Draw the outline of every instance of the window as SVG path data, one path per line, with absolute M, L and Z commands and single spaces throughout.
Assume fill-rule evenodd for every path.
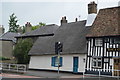
M 60 68 L 62 65 L 62 58 L 61 56 L 58 61 L 58 57 L 56 56 L 55 56 L 53 58 L 52 56 L 51 62 L 51 66 L 56 67 L 58 67 L 58 62 L 59 64 Z
M 103 44 L 102 40 L 103 39 L 95 39 L 95 46 L 102 46 L 102 42 Z
M 111 38 L 110 40 L 110 44 L 120 44 L 120 38 Z
M 105 38 L 105 42 L 108 43 L 109 43 L 109 38 Z
M 120 38 L 115 38 L 114 41 L 115 45 L 116 44 L 120 43 Z
M 114 39 L 111 38 L 110 40 L 110 44 L 114 44 Z
M 109 62 L 109 58 L 104 58 L 104 62 L 107 63 Z
M 93 63 L 92 67 L 95 68 L 102 68 L 102 58 L 93 58 Z

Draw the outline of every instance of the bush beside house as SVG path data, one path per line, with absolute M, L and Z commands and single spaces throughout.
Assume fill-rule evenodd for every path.
M 31 48 L 33 44 L 33 43 L 32 39 L 28 39 L 30 38 L 26 39 L 22 40 L 23 39 L 19 40 L 19 41 L 16 45 L 14 51 L 13 50 L 13 55 L 15 58 L 17 63 L 20 64 L 28 64 L 29 62 L 30 56 L 29 58 L 28 53 Z

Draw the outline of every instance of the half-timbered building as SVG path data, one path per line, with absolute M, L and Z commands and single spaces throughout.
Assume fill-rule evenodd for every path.
M 91 27 L 91 30 L 89 34 L 87 34 L 87 50 L 88 52 L 86 62 L 86 73 L 93 74 L 111 75 L 120 75 L 120 71 L 117 70 L 120 70 L 120 6 L 117 7 L 114 7 L 102 9 L 100 9 L 98 15 L 97 15 L 95 20 Z M 115 70 L 117 71 L 114 71 Z

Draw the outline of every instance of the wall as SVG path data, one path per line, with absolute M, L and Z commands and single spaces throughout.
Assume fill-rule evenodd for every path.
M 13 47 L 13 42 L 11 41 L 0 41 L 0 57 L 2 54 L 3 57 L 7 57 L 11 58 L 12 57 Z
M 52 67 L 51 64 L 51 57 L 56 55 L 45 55 L 43 56 L 31 56 L 29 67 L 29 68 L 34 69 L 42 69 L 53 70 L 57 70 L 57 67 Z M 63 66 L 59 69 L 62 71 L 67 71 L 72 72 L 73 70 L 73 58 L 74 56 L 78 56 L 79 58 L 79 68 L 78 72 L 84 72 L 85 68 L 84 70 L 85 66 L 85 62 L 83 62 L 83 59 L 86 57 L 85 54 L 77 54 L 71 55 L 73 54 L 70 54 L 66 55 L 61 55 L 62 58 L 63 56 Z
M 104 38 L 96 38 L 94 39 L 92 38 L 88 40 L 88 50 L 87 65 L 87 70 L 97 71 L 98 70 L 102 70 L 100 71 L 105 70 L 103 71 L 108 72 L 111 70 L 109 69 L 114 69 L 114 68 L 113 62 L 114 64 L 113 59 L 112 57 L 119 57 L 120 56 L 120 52 L 118 51 L 107 51 L 107 49 L 112 48 L 112 49 L 116 48 L 120 48 L 119 47 L 120 44 L 116 43 L 110 43 L 113 41 L 111 40 L 119 37 L 110 38 L 108 37 L 107 39 L 107 36 L 104 40 Z M 92 67 L 93 60 L 92 62 L 93 58 L 94 57 L 99 57 L 103 58 L 102 67 L 103 65 L 103 67 L 99 69 L 100 68 L 96 69 L 98 68 L 92 68 L 93 66 Z M 94 40 L 96 39 L 101 39 L 105 42 L 103 43 L 102 41 L 102 46 L 98 46 L 92 45 L 96 42 Z M 108 59 L 108 61 L 106 64 L 105 59 Z

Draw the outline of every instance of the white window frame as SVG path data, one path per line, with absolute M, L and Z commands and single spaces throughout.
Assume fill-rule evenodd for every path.
M 95 39 L 95 46 L 102 46 L 103 44 L 103 40 L 99 38 L 97 39 Z
M 101 57 L 94 57 L 92 60 L 92 67 L 95 68 L 102 68 L 102 59 Z M 99 67 L 98 62 L 100 62 L 101 64 Z M 96 65 L 94 65 L 95 62 Z
M 104 62 L 107 63 L 109 62 L 109 59 L 108 58 L 104 58 Z

